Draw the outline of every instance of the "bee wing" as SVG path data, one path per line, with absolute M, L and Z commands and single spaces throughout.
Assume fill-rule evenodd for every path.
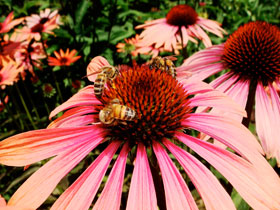
M 101 68 L 104 66 L 106 66 L 110 65 L 107 60 L 104 57 L 100 56 L 96 56 L 98 57 L 94 57 L 91 61 L 87 67 L 87 78 L 92 82 L 94 82 L 97 76 L 97 74 L 101 72 Z
M 178 59 L 174 56 L 178 56 L 176 55 L 172 55 L 164 57 L 172 61 L 176 61 Z

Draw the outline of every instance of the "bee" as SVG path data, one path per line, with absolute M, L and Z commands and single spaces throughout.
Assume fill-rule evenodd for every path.
M 98 74 L 94 82 L 94 90 L 95 96 L 100 99 L 103 93 L 106 82 L 109 80 L 111 81 L 115 79 L 119 73 L 119 70 L 116 68 L 112 66 L 104 66 L 99 70 L 102 72 L 98 73 Z
M 99 112 L 99 118 L 102 123 L 110 125 L 116 125 L 119 123 L 126 125 L 127 124 L 126 121 L 131 121 L 135 120 L 136 116 L 136 111 L 124 105 L 121 105 L 119 99 L 115 98 L 117 99 L 114 99 L 106 106 Z
M 154 58 L 148 63 L 150 69 L 157 68 L 155 69 L 160 69 L 162 71 L 167 73 L 173 77 L 174 78 L 176 78 L 176 73 L 175 64 L 174 66 L 173 61 L 177 59 L 173 56 L 169 56 L 163 57 L 158 56 Z

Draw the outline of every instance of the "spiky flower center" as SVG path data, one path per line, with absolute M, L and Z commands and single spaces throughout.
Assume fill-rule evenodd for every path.
M 63 57 L 60 59 L 60 63 L 63 65 L 64 65 L 68 62 L 68 58 L 67 57 Z
M 120 121 L 115 125 L 104 125 L 108 131 L 108 136 L 116 139 L 128 141 L 132 145 L 142 141 L 146 145 L 150 144 L 153 139 L 159 141 L 163 138 L 172 138 L 174 132 L 182 127 L 181 122 L 186 116 L 190 109 L 188 105 L 188 95 L 180 83 L 170 75 L 160 70 L 154 69 L 150 70 L 148 66 L 144 66 L 131 68 L 121 68 L 120 73 L 113 81 L 107 83 L 108 87 L 104 92 L 101 101 L 103 101 L 103 105 L 96 108 L 101 110 L 109 104 L 113 100 L 118 100 L 122 106 L 123 105 L 135 111 L 137 115 L 133 121 Z
M 36 32 L 41 33 L 42 32 L 44 28 L 43 24 L 39 23 L 35 25 L 31 28 L 31 32 L 36 33 Z
M 250 22 L 238 28 L 228 39 L 225 44 L 222 59 L 224 62 L 225 67 L 231 70 L 235 73 L 239 75 L 243 79 L 256 79 L 263 82 L 265 85 L 268 82 L 273 81 L 280 76 L 280 31 L 278 27 L 265 22 L 259 21 L 254 22 Z
M 166 16 L 167 23 L 171 25 L 179 26 L 183 26 L 187 27 L 196 23 L 198 15 L 194 9 L 188 5 L 177 5 L 170 10 Z

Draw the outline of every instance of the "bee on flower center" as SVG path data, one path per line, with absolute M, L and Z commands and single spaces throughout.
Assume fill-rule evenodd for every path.
M 157 56 L 150 61 L 148 63 L 150 69 L 155 69 L 153 68 L 159 69 L 164 72 L 168 73 L 170 75 L 174 78 L 176 78 L 176 71 L 175 66 L 173 62 L 176 58 L 172 56 L 168 56 L 164 57 Z
M 105 87 L 106 82 L 109 80 L 111 81 L 114 80 L 119 73 L 118 69 L 112 66 L 105 66 L 101 68 L 101 71 L 97 76 L 94 83 L 94 91 L 95 95 L 97 98 L 101 98 L 102 95 Z
M 132 121 L 136 119 L 136 112 L 132 109 L 124 105 L 121 105 L 119 99 L 115 98 L 106 106 L 99 112 L 99 118 L 102 123 L 109 125 L 116 125 L 119 123 L 126 125 L 127 124 L 126 121 Z

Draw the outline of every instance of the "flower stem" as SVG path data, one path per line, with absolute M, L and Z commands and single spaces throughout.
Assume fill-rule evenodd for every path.
M 10 108 L 8 104 L 7 105 L 5 101 L 5 97 L 4 95 L 3 97 L 1 92 L 0 97 L 1 101 L 11 117 L 12 117 L 12 119 L 17 128 L 21 131 L 23 131 L 23 129 L 15 118 L 13 113 Z
M 149 157 L 149 162 L 151 167 L 151 171 L 153 179 L 154 184 L 156 187 L 155 186 L 156 195 L 158 203 L 157 203 L 160 210 L 166 210 L 166 201 L 164 191 L 164 187 L 163 183 L 162 178 L 159 174 L 160 169 L 156 159 L 153 153 L 152 159 L 151 161 Z
M 257 82 L 258 81 L 254 80 L 250 82 L 248 98 L 245 109 L 247 113 L 247 118 L 244 117 L 242 121 L 242 123 L 245 127 L 249 128 L 249 125 L 251 120 L 252 112 L 254 104 L 255 96 L 257 86 Z
M 22 81 L 23 85 L 29 101 L 30 101 L 36 116 L 39 121 L 40 117 L 39 115 L 36 107 L 33 100 L 32 99 L 32 98 L 29 93 L 28 89 L 27 89 L 25 81 Z
M 61 101 L 61 103 L 64 102 L 60 88 L 55 74 L 52 68 L 51 69 L 51 73 L 55 83 L 56 88 L 58 92 L 59 97 Z M 45 47 L 44 42 L 42 38 L 42 35 L 40 40 L 42 44 L 43 49 L 47 59 L 48 59 L 48 55 Z
M 9 94 L 11 97 L 13 103 L 12 103 L 15 107 L 16 113 L 18 117 L 20 124 L 21 130 L 23 131 L 25 126 L 28 127 L 26 123 L 23 123 L 23 120 L 21 118 L 20 110 L 21 110 L 17 102 L 14 97 L 11 96 L 15 96 L 14 95 L 12 91 L 10 88 L 8 88 Z
M 179 31 L 181 39 L 182 52 L 182 56 L 184 57 L 185 60 L 188 56 L 185 46 L 184 48 L 183 36 L 182 31 L 180 26 Z
M 22 95 L 16 82 L 15 86 L 21 101 L 26 113 L 28 118 L 32 125 L 34 129 L 37 129 L 37 127 L 34 122 L 29 111 Z

